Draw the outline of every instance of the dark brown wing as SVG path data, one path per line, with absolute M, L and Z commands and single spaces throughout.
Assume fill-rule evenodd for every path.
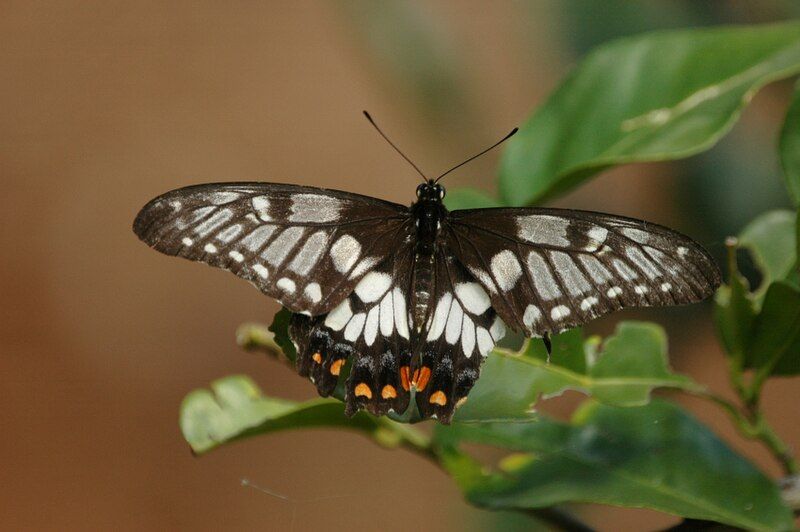
M 410 243 L 400 243 L 397 252 L 360 279 L 354 291 L 327 315 L 312 318 L 298 314 L 292 316 L 290 333 L 297 348 L 297 368 L 299 373 L 310 378 L 322 396 L 328 396 L 335 390 L 344 362 L 349 361 L 351 365 L 350 373 L 345 385 L 346 412 L 351 415 L 363 407 L 375 415 L 382 415 L 392 410 L 400 414 L 406 411 L 410 398 L 408 382 L 403 380 L 402 367 L 407 377 L 412 353 L 407 303 L 410 299 L 412 269 L 414 264 L 413 247 Z
M 500 208 L 452 211 L 444 225 L 449 249 L 485 287 L 497 312 L 509 326 L 530 336 L 539 336 L 577 326 L 604 314 L 627 307 L 678 305 L 699 301 L 710 296 L 720 284 L 720 274 L 717 266 L 701 246 L 687 237 L 669 229 L 643 221 L 593 212 L 553 209 L 525 208 Z
M 220 183 L 192 186 L 171 191 L 152 200 L 139 213 L 132 228 L 140 239 L 160 252 L 202 262 L 229 271 L 249 281 L 267 295 L 276 299 L 292 311 L 313 315 L 324 314 L 342 302 L 353 290 L 361 278 L 397 249 L 398 243 L 410 238 L 414 231 L 408 207 L 360 195 L 325 189 L 282 184 L 258 183 Z
M 416 404 L 423 418 L 432 417 L 437 418 L 443 423 L 449 423 L 457 407 L 464 401 L 479 376 L 482 362 L 494 345 L 505 335 L 506 327 L 494 308 L 487 292 L 452 254 L 445 245 L 438 252 L 435 259 L 434 284 L 429 315 L 420 335 L 421 345 L 419 360 L 412 368 L 417 375 Z

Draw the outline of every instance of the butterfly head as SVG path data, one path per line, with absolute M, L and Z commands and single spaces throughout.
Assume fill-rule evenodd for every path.
M 447 193 L 444 187 L 433 180 L 428 180 L 417 187 L 416 193 L 417 197 L 420 202 L 432 202 L 441 203 Z

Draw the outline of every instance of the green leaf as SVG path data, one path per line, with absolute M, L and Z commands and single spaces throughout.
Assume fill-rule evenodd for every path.
M 290 339 L 288 330 L 291 313 L 288 309 L 283 308 L 274 316 L 272 324 L 267 328 L 274 336 L 274 342 L 280 347 L 287 358 L 293 363 L 296 361 L 296 350 L 294 344 Z
M 529 423 L 456 424 L 435 429 L 435 443 L 451 449 L 465 441 L 494 446 L 527 454 L 515 455 L 501 463 L 503 472 L 479 474 L 473 467 L 467 481 L 459 483 L 471 503 L 493 509 L 520 509 L 541 508 L 572 501 L 590 502 L 632 507 L 645 507 L 690 518 L 712 520 L 751 530 L 787 530 L 793 527 L 792 513 L 781 503 L 779 489 L 746 460 L 734 452 L 698 421 L 675 405 L 659 400 L 644 407 L 620 408 L 589 402 L 577 412 L 571 424 L 547 420 Z M 453 473 L 464 471 L 464 464 L 457 463 Z
M 579 391 L 606 403 L 622 406 L 646 405 L 654 388 L 663 387 L 694 390 L 700 387 L 687 377 L 673 373 L 668 367 L 666 337 L 662 329 L 654 324 L 642 322 L 622 322 L 612 336 L 607 339 L 601 351 L 597 352 L 598 339 L 591 338 L 584 343 L 578 330 L 568 331 L 553 338 L 553 352 L 549 364 L 541 341 L 532 340 L 520 353 L 496 348 L 485 362 L 480 378 L 471 392 L 468 401 L 455 413 L 454 422 L 469 423 L 530 418 L 533 408 L 540 397 L 547 398 L 559 395 L 569 389 Z
M 795 375 L 800 373 L 800 289 L 781 281 L 771 284 L 765 298 L 762 310 L 755 322 L 750 351 L 751 360 L 746 366 L 761 369 L 765 374 L 780 375 Z
M 444 201 L 447 208 L 451 210 L 497 207 L 502 206 L 498 200 L 479 190 L 470 188 L 457 188 L 453 190 L 448 190 Z
M 787 112 L 780 136 L 779 150 L 786 186 L 795 206 L 800 205 L 800 84 L 797 84 L 790 105 Z
M 301 403 L 264 396 L 256 384 L 249 377 L 238 375 L 223 378 L 213 382 L 210 391 L 203 389 L 193 391 L 185 397 L 180 410 L 180 427 L 185 438 L 195 453 L 203 453 L 227 442 L 249 436 L 281 430 L 315 427 L 338 427 L 373 433 L 379 426 L 376 419 L 366 414 L 358 414 L 352 418 L 347 418 L 339 401 L 328 399 L 317 399 Z
M 763 279 L 755 294 L 756 301 L 760 303 L 770 284 L 775 281 L 787 279 L 796 267 L 797 260 L 796 247 L 796 213 L 786 210 L 775 210 L 763 214 L 749 223 L 739 235 L 739 245 L 750 252 L 756 265 L 762 274 Z
M 754 299 L 750 294 L 748 281 L 739 273 L 736 255 L 737 245 L 732 238 L 727 242 L 728 250 L 728 284 L 722 285 L 715 293 L 714 318 L 718 333 L 724 348 L 737 362 L 737 367 L 744 367 L 745 356 L 748 352 L 754 324 L 757 313 Z
M 506 204 L 518 206 L 536 203 L 566 191 L 608 167 L 633 162 L 669 160 L 686 157 L 709 148 L 733 126 L 741 111 L 760 87 L 772 81 L 790 76 L 800 71 L 800 23 L 793 22 L 769 25 L 655 32 L 618 40 L 598 48 L 585 59 L 507 144 L 501 164 L 500 193 Z

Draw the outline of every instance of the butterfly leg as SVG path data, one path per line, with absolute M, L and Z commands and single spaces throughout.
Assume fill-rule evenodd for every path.
M 552 344 L 549 332 L 545 332 L 542 337 L 543 342 L 546 349 L 547 355 L 547 360 L 548 364 L 550 362 L 550 358 L 552 351 Z

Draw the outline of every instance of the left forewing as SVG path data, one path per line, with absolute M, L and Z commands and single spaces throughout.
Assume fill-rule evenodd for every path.
M 249 281 L 267 295 L 276 299 L 292 311 L 315 315 L 324 314 L 340 303 L 351 292 L 362 277 L 394 253 L 399 243 L 409 239 L 413 229 L 407 207 L 351 193 L 293 185 L 262 183 L 221 183 L 187 187 L 169 192 L 152 200 L 139 213 L 134 223 L 134 232 L 146 243 L 162 253 L 179 256 L 226 270 Z

